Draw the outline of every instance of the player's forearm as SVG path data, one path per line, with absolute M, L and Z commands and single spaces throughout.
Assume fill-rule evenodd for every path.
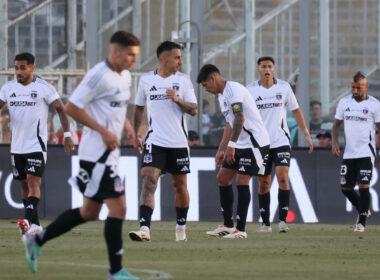
M 232 129 L 228 122 L 225 127 L 222 139 L 219 145 L 218 151 L 225 151 L 227 147 L 227 146 L 232 134 Z
M 62 127 L 64 132 L 69 132 L 70 130 L 70 124 L 69 120 L 67 116 L 64 112 L 64 109 L 62 108 L 58 110 L 57 111 L 61 124 Z
M 4 106 L 5 102 L 4 101 L 0 99 L 0 109 Z
M 133 117 L 133 128 L 136 135 L 137 135 L 139 129 L 141 125 L 143 117 L 144 117 L 144 106 L 140 106 L 136 105 L 134 110 Z
M 244 117 L 243 113 L 239 112 L 241 113 L 236 113 L 232 129 L 232 134 L 230 140 L 230 141 L 234 142 L 238 142 L 237 141 L 242 131 L 244 123 Z
M 300 108 L 297 109 L 292 111 L 294 117 L 300 130 L 304 133 L 305 137 L 310 136 L 305 120 L 302 112 Z
M 177 102 L 174 102 L 179 105 L 184 112 L 191 115 L 191 116 L 195 116 L 198 112 L 198 108 L 197 104 L 193 103 L 186 102 L 180 98 L 179 97 Z
M 332 135 L 332 146 L 338 145 L 339 129 L 341 122 L 341 121 L 335 119 L 334 124 L 333 122 Z

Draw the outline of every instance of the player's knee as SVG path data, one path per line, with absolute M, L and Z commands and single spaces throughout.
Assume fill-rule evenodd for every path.
M 85 209 L 81 208 L 80 210 L 80 214 L 83 220 L 87 221 L 96 220 L 98 217 L 98 213 L 94 211 L 86 211 Z
M 153 193 L 157 184 L 157 178 L 156 180 L 153 176 L 147 175 L 143 175 L 142 178 L 143 182 L 143 186 L 145 190 L 150 192 L 153 191 Z
M 288 178 L 286 177 L 279 177 L 278 180 L 279 188 L 282 189 L 289 189 Z

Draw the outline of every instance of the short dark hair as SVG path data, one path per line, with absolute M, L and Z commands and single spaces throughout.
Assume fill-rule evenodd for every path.
M 205 64 L 200 70 L 197 79 L 197 83 L 199 84 L 204 81 L 206 81 L 209 77 L 211 75 L 215 73 L 221 74 L 218 68 L 215 65 L 211 64 Z
M 360 71 L 356 73 L 353 77 L 353 82 L 358 82 L 363 79 L 367 79 L 366 78 Z
M 120 30 L 118 31 L 117 31 L 111 36 L 110 41 L 111 44 L 115 43 L 125 47 L 132 46 L 138 46 L 140 45 L 140 41 L 139 40 L 136 36 L 129 32 L 124 30 Z
M 322 105 L 320 101 L 315 100 L 310 102 L 310 107 L 313 107 L 315 105 L 320 105 L 318 106 L 322 107 Z
M 17 54 L 14 59 L 14 61 L 22 61 L 26 60 L 28 65 L 33 64 L 34 66 L 35 58 L 31 53 L 25 52 L 23 53 Z
M 160 54 L 166 51 L 171 51 L 173 49 L 182 49 L 182 46 L 180 44 L 170 41 L 165 41 L 161 43 L 160 44 L 157 48 L 156 53 L 158 59 L 160 55 Z
M 263 61 L 270 61 L 274 64 L 272 65 L 275 65 L 275 62 L 273 58 L 269 56 L 262 56 L 264 57 L 260 57 L 257 61 L 257 65 L 261 65 L 259 64 Z

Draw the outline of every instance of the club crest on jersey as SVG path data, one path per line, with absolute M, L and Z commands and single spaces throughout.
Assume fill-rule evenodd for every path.
M 33 91 L 31 93 L 31 97 L 32 99 L 36 99 L 37 97 L 37 92 Z
M 282 98 L 282 94 L 276 94 L 276 98 L 277 100 L 281 100 Z
M 226 102 L 224 102 L 224 108 L 227 109 L 228 107 L 228 106 Z
M 363 108 L 363 112 L 362 110 L 363 114 L 367 115 L 365 114 L 368 114 L 368 110 L 369 112 L 368 108 Z
M 146 154 L 143 159 L 143 162 L 146 163 L 151 163 L 152 161 L 152 155 L 150 154 Z
M 174 90 L 179 90 L 180 88 L 180 87 L 179 83 L 173 83 L 172 88 Z

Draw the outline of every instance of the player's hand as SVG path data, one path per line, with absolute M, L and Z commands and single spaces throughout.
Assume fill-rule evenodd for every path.
M 64 149 L 66 153 L 70 156 L 72 155 L 76 148 L 74 142 L 73 142 L 71 137 L 65 137 L 64 140 Z
M 166 97 L 170 99 L 174 102 L 176 102 L 174 103 L 178 102 L 179 98 L 176 92 L 178 91 L 171 89 L 167 88 L 166 91 Z
M 224 151 L 217 151 L 216 155 L 215 156 L 215 161 L 216 167 L 221 167 L 222 164 L 224 160 Z
M 133 143 L 133 147 L 141 154 L 143 150 L 143 148 L 142 141 L 137 137 L 135 137 L 135 141 Z
M 235 148 L 229 147 L 228 146 L 225 154 L 225 159 L 228 164 L 231 165 L 235 162 Z
M 340 157 L 340 149 L 339 145 L 335 144 L 333 144 L 332 147 L 332 154 L 336 157 Z
M 306 140 L 307 141 L 309 146 L 309 150 L 308 152 L 310 155 L 313 151 L 313 147 L 314 148 L 312 140 L 310 134 L 309 134 L 305 136 Z
M 107 150 L 113 150 L 120 146 L 120 142 L 117 136 L 111 132 L 107 129 L 105 129 L 101 134 L 102 139 L 105 145 Z

